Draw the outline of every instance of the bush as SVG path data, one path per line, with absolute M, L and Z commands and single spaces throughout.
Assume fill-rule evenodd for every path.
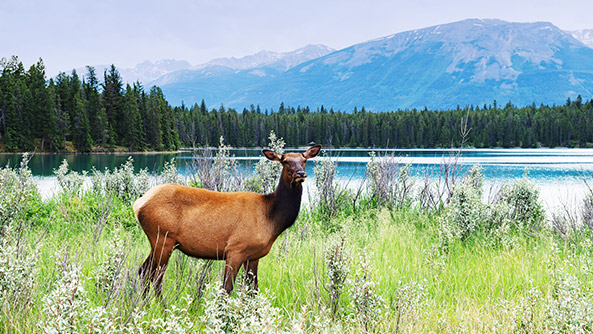
M 0 235 L 4 227 L 12 225 L 17 222 L 22 222 L 24 215 L 23 209 L 29 206 L 34 200 L 40 200 L 40 196 L 28 165 L 30 158 L 29 154 L 24 154 L 19 168 L 15 169 L 8 167 L 0 168 Z
M 347 285 L 347 280 L 349 273 L 349 263 L 348 256 L 345 249 L 345 235 L 341 234 L 328 249 L 326 257 L 327 279 L 326 288 L 328 292 L 329 301 L 329 305 L 332 313 L 332 317 L 335 319 L 337 315 L 340 301 L 340 297 L 345 290 Z
M 108 169 L 106 169 L 104 174 L 93 168 L 92 171 L 91 181 L 93 191 L 98 193 L 103 192 L 109 195 L 118 197 L 125 201 L 132 201 L 138 198 L 146 192 L 150 187 L 150 178 L 146 169 L 142 169 L 136 176 L 134 173 L 133 158 L 129 157 L 125 163 L 118 168 L 116 167 L 112 172 Z
M 484 220 L 485 205 L 482 203 L 479 191 L 475 188 L 471 182 L 463 182 L 454 188 L 450 203 L 445 209 L 443 214 L 440 218 L 440 233 L 442 241 L 445 245 L 456 239 L 464 240 L 480 227 L 480 223 Z
M 541 227 L 545 217 L 544 209 L 539 200 L 539 190 L 536 185 L 525 177 L 515 181 L 511 184 L 504 185 L 500 190 L 497 202 L 506 202 L 510 207 L 510 215 L 512 223 L 516 228 L 522 229 L 524 228 L 533 229 Z
M 591 230 L 593 231 L 593 192 L 590 191 L 585 197 L 583 200 L 581 213 L 583 224 Z
M 175 158 L 172 158 L 169 162 L 165 162 L 163 169 L 159 177 L 159 183 L 163 184 L 164 183 L 172 183 L 184 185 L 186 184 L 185 180 L 182 175 L 178 173 L 175 162 Z
M 546 307 L 547 321 L 548 326 L 551 333 L 580 333 L 591 332 L 593 329 L 593 294 L 589 288 L 578 280 L 576 276 L 564 272 L 559 270 L 553 273 L 555 282 L 553 288 L 551 298 L 548 302 Z
M 191 185 L 211 190 L 224 192 L 235 191 L 240 191 L 244 189 L 243 178 L 239 171 L 237 160 L 230 153 L 230 148 L 224 144 L 224 139 L 221 135 L 217 154 L 212 158 L 211 150 L 205 149 L 201 156 L 194 154 L 194 159 L 193 168 L 195 172 L 192 180 Z
M 374 331 L 384 318 L 385 314 L 385 300 L 377 293 L 376 289 L 377 285 L 372 277 L 372 270 L 368 255 L 364 250 L 359 257 L 358 266 L 350 285 L 350 289 L 352 301 L 352 314 L 356 322 L 361 325 L 365 332 Z
M 35 267 L 37 262 L 38 248 L 34 249 L 31 253 L 27 254 L 24 245 L 16 240 L 14 231 L 7 231 L 2 239 L 0 237 L 0 304 L 9 303 L 15 305 L 19 304 L 23 305 L 27 305 L 32 298 L 31 294 L 36 281 L 38 271 Z
M 282 169 L 282 164 L 271 161 L 263 156 L 256 164 L 252 175 L 246 182 L 246 186 L 248 190 L 264 194 L 270 193 L 274 191 L 279 180 Z M 269 148 L 279 154 L 284 154 L 284 149 L 285 143 L 283 139 L 277 137 L 274 131 L 271 131 L 269 137 Z
M 112 290 L 118 281 L 122 278 L 123 274 L 125 256 L 124 251 L 125 251 L 123 243 L 120 237 L 121 230 L 117 229 L 113 232 L 113 238 L 111 242 L 111 247 L 109 247 L 107 256 L 97 267 L 94 271 L 95 285 L 97 289 L 104 292 L 108 292 Z
M 325 152 L 322 160 L 317 162 L 314 168 L 314 182 L 316 190 L 314 197 L 310 204 L 312 208 L 318 212 L 322 221 L 328 221 L 335 217 L 341 211 L 343 211 L 349 198 L 349 193 L 346 186 L 340 185 L 335 179 L 337 172 L 337 162 L 326 156 Z M 329 226 L 329 230 L 333 230 L 336 226 Z
M 412 165 L 408 164 L 401 168 L 394 155 L 381 157 L 376 157 L 375 152 L 371 152 L 369 161 L 366 172 L 369 177 L 369 195 L 371 203 L 378 207 L 385 207 L 392 208 L 403 205 L 411 199 L 411 191 L 415 182 L 408 174 Z
M 396 290 L 396 295 L 394 305 L 391 306 L 395 308 L 396 316 L 395 332 L 399 332 L 400 328 L 413 328 L 415 322 L 419 320 L 423 312 L 424 305 L 427 294 L 426 281 L 418 282 L 413 281 L 405 284 L 400 281 Z M 408 332 L 411 330 L 407 330 L 404 332 Z
M 62 277 L 55 287 L 47 296 L 43 297 L 43 307 L 44 321 L 39 324 L 43 333 L 77 333 L 82 332 L 86 324 L 85 320 L 87 313 L 87 308 L 89 303 L 82 283 L 80 266 L 75 265 L 70 268 L 65 270 Z
M 82 188 L 87 172 L 85 171 L 81 174 L 75 171 L 69 170 L 69 164 L 65 158 L 62 163 L 58 169 L 53 171 L 56 176 L 57 180 L 62 193 L 68 196 L 76 195 L 80 195 Z
M 243 286 L 240 283 L 236 284 L 236 296 L 228 296 L 223 289 L 219 287 L 219 283 L 208 285 L 207 289 L 204 316 L 201 318 L 205 325 L 204 333 L 282 333 L 282 317 L 279 310 L 272 306 L 271 299 L 267 297 L 262 292 L 256 293 L 250 290 L 249 285 Z

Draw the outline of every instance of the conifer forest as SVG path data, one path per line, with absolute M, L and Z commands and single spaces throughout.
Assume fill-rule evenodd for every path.
M 395 105 L 393 110 L 366 110 L 363 105 L 353 110 L 336 110 L 323 106 L 290 106 L 280 103 L 277 109 L 263 110 L 255 104 L 241 109 L 226 108 L 223 104 L 215 108 L 209 108 L 204 100 L 199 104 L 175 106 L 169 104 L 162 90 L 156 86 L 148 88 L 139 83 L 125 84 L 114 64 L 104 73 L 96 73 L 94 67 L 87 67 L 86 73 L 62 73 L 48 79 L 42 59 L 27 70 L 18 58 L 14 57 L 0 61 L 0 151 L 9 152 L 35 151 L 42 152 L 145 151 L 171 151 L 183 147 L 216 146 L 221 135 L 225 138 L 225 144 L 234 147 L 261 147 L 266 145 L 268 134 L 272 131 L 282 135 L 288 146 L 302 146 L 314 141 L 325 146 L 342 147 L 405 148 L 426 148 L 460 146 L 462 139 L 459 135 L 461 124 L 466 121 L 469 131 L 464 146 L 481 148 L 494 147 L 593 147 L 593 100 L 585 101 L 579 96 L 573 99 L 568 98 L 564 105 L 546 105 L 514 106 L 510 100 L 500 105 L 495 101 L 487 105 L 460 106 L 453 110 L 399 110 Z

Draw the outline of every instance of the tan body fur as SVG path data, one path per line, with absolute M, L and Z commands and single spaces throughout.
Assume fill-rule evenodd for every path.
M 151 246 L 151 253 L 140 269 L 140 274 L 154 282 L 159 294 L 164 271 L 173 250 L 178 249 L 187 255 L 203 259 L 226 260 L 224 287 L 228 293 L 232 290 L 234 279 L 241 265 L 252 275 L 253 283 L 257 289 L 257 270 L 258 260 L 268 254 L 275 240 L 286 228 L 293 224 L 298 214 L 302 192 L 302 183 L 306 177 L 304 169 L 306 159 L 316 156 L 321 146 L 314 146 L 303 154 L 297 153 L 278 154 L 272 151 L 263 150 L 268 159 L 281 162 L 284 166 L 276 191 L 268 195 L 246 192 L 224 193 L 173 184 L 160 185 L 153 188 L 135 202 L 133 206 L 136 217 L 148 238 Z

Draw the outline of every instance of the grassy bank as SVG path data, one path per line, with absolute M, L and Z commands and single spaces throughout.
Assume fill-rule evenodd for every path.
M 395 167 L 386 159 L 371 159 L 370 174 L 362 192 L 345 189 L 333 181 L 331 159 L 316 168 L 315 189 L 295 224 L 277 239 L 270 254 L 259 262 L 260 292 L 254 297 L 241 283 L 229 298 L 220 292 L 222 263 L 193 259 L 175 251 L 165 276 L 162 301 L 151 293 L 142 295 L 143 285 L 136 272 L 151 249 L 134 216 L 130 204 L 152 185 L 145 173 L 133 175 L 131 162 L 107 173 L 93 172 L 91 188 L 82 188 L 82 178 L 64 165 L 56 172 L 62 192 L 42 201 L 25 167 L 1 170 L 0 219 L 3 228 L 0 257 L 0 328 L 7 333 L 69 333 L 300 332 L 304 333 L 353 332 L 589 332 L 593 329 L 593 254 L 586 202 L 576 216 L 554 215 L 551 221 L 543 214 L 536 187 L 525 178 L 503 188 L 493 203 L 481 203 L 481 176 L 478 168 L 452 184 L 451 191 L 407 177 L 405 165 Z M 210 159 L 209 168 L 197 168 L 194 178 L 184 181 L 169 164 L 157 182 L 177 182 L 226 190 L 237 189 L 265 190 L 276 179 L 256 176 L 274 174 L 274 166 L 260 161 L 253 178 L 244 182 L 232 181 L 233 159 Z M 221 178 L 211 173 L 231 173 Z

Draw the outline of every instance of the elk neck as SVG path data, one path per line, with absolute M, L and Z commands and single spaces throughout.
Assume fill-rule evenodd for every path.
M 274 230 L 278 235 L 294 224 L 298 215 L 300 209 L 302 194 L 302 184 L 297 184 L 293 186 L 287 181 L 283 171 L 275 191 L 265 196 L 268 203 L 268 217 L 274 226 Z

